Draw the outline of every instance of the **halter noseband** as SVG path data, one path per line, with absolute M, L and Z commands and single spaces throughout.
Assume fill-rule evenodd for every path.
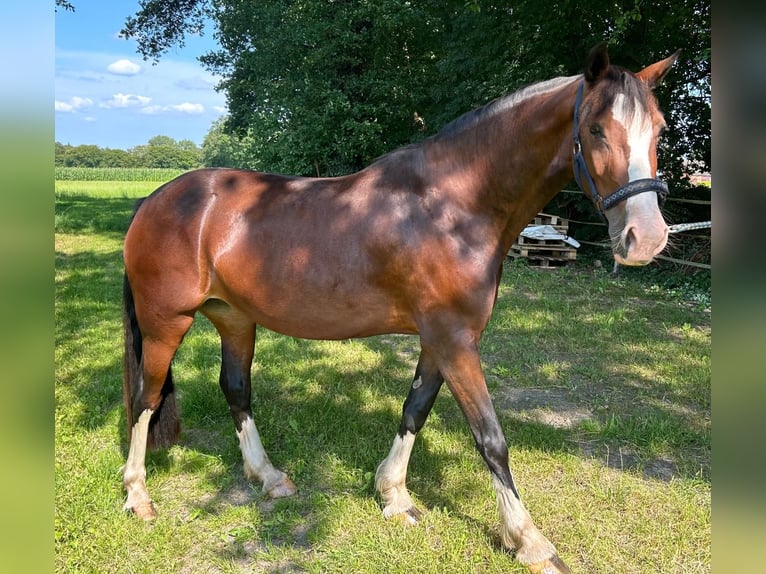
M 601 214 L 623 201 L 634 195 L 646 192 L 656 192 L 661 203 L 668 195 L 668 187 L 666 182 L 655 178 L 649 178 L 634 180 L 619 188 L 608 196 L 603 197 L 598 194 L 595 184 L 588 170 L 582 151 L 579 133 L 579 117 L 584 83 L 583 79 L 578 87 L 574 109 L 573 152 L 573 167 L 575 179 L 579 187 L 586 192 L 583 182 L 584 177 L 594 203 Z

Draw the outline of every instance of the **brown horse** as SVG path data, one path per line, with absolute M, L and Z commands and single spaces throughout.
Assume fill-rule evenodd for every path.
M 645 264 L 664 248 L 668 231 L 656 199 L 666 188 L 656 177 L 656 141 L 665 124 L 651 90 L 668 72 L 678 54 L 656 63 L 635 74 L 611 65 L 603 44 L 591 51 L 584 74 L 541 82 L 462 116 L 431 138 L 389 153 L 358 173 L 336 178 L 300 178 L 228 169 L 193 170 L 164 185 L 139 204 L 125 240 L 125 404 L 132 435 L 123 482 L 128 494 L 125 508 L 148 520 L 156 515 L 145 484 L 145 450 L 174 443 L 179 432 L 170 363 L 198 311 L 208 318 L 220 334 L 222 346 L 220 385 L 230 407 L 242 451 L 246 476 L 262 482 L 264 492 L 273 497 L 293 495 L 296 485 L 268 461 L 251 414 L 251 373 L 256 325 L 302 339 L 345 339 L 388 333 L 419 334 L 421 353 L 392 448 L 377 470 L 375 484 L 383 502 L 383 514 L 417 521 L 419 514 L 404 484 L 412 446 L 444 380 L 459 404 L 493 478 L 499 507 L 502 541 L 533 572 L 569 572 L 553 546 L 539 531 L 522 503 L 509 468 L 507 447 L 483 377 L 477 345 L 493 310 L 504 259 L 515 238 L 540 209 L 572 178 L 573 169 L 608 219 L 615 259 L 623 264 Z

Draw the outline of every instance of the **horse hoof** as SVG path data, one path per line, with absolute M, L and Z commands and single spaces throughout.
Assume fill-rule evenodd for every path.
M 416 524 L 422 520 L 423 513 L 420 509 L 415 506 L 411 506 L 403 515 L 405 518 L 408 524 Z
M 388 508 L 384 509 L 383 513 L 384 519 L 391 519 L 402 522 L 405 525 L 415 525 L 419 523 L 422 518 L 423 513 L 420 509 L 413 505 L 403 511 L 395 512 Z
M 570 574 L 570 570 L 566 564 L 556 555 L 536 564 L 528 565 L 531 574 Z
M 292 496 L 297 492 L 297 487 L 290 478 L 285 475 L 280 481 L 268 488 L 266 492 L 270 498 L 278 498 Z
M 157 513 L 152 502 L 150 501 L 145 503 L 138 504 L 130 507 L 126 507 L 126 510 L 132 512 L 136 516 L 141 519 L 145 521 L 151 521 L 157 518 Z

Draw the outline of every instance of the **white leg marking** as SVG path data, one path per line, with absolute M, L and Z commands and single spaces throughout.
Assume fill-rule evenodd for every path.
M 499 513 L 501 521 L 501 537 L 505 546 L 516 551 L 516 557 L 523 564 L 527 565 L 540 563 L 556 554 L 555 547 L 542 535 L 534 524 L 528 512 L 521 501 L 515 495 L 511 489 L 505 487 L 498 479 L 493 477 L 493 481 L 497 496 Z
M 123 475 L 123 483 L 128 495 L 123 508 L 129 511 L 131 510 L 144 519 L 150 519 L 156 516 L 154 509 L 145 484 L 146 473 L 145 464 L 145 458 L 149 424 L 153 411 L 146 409 L 141 414 L 132 429 L 130 447 L 128 456 Z
M 396 436 L 389 454 L 380 464 L 376 472 L 375 485 L 383 500 L 384 504 L 383 514 L 386 519 L 402 513 L 409 523 L 416 523 L 419 514 L 406 488 L 406 476 L 408 464 L 415 439 L 415 434 L 407 432 L 404 437 Z
M 252 419 L 248 417 L 242 425 L 242 429 L 237 433 L 244 462 L 244 471 L 247 478 L 259 480 L 263 483 L 263 492 L 274 498 L 293 495 L 297 489 L 285 473 L 275 468 L 270 461 L 264 449 L 257 429 Z

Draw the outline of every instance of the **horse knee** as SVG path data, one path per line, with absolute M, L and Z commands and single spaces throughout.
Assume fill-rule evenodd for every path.
M 241 422 L 246 416 L 250 415 L 251 391 L 250 386 L 250 382 L 238 371 L 227 370 L 224 362 L 222 365 L 219 380 L 219 384 L 229 406 L 232 415 L 236 422 Z
M 426 412 L 410 412 L 404 410 L 400 426 L 399 433 L 402 437 L 407 433 L 416 434 L 421 430 L 425 423 L 428 413 Z
M 231 353 L 224 344 L 222 355 L 222 361 L 219 379 L 219 385 L 228 403 L 231 415 L 238 431 L 242 429 L 242 426 L 246 419 L 251 417 L 251 397 L 250 362 L 242 360 Z
M 509 453 L 506 441 L 499 427 L 488 432 L 482 433 L 477 440 L 477 448 L 492 474 L 506 487 L 511 489 L 518 498 L 518 494 L 510 471 L 509 462 Z
M 399 433 L 402 437 L 408 432 L 416 434 L 422 429 L 434 403 L 443 382 L 443 378 L 437 373 L 425 376 L 417 373 L 403 406 L 402 413 L 402 417 Z
M 483 458 L 492 466 L 508 466 L 508 447 L 502 435 L 497 433 L 481 436 L 480 442 L 477 443 L 477 447 Z

